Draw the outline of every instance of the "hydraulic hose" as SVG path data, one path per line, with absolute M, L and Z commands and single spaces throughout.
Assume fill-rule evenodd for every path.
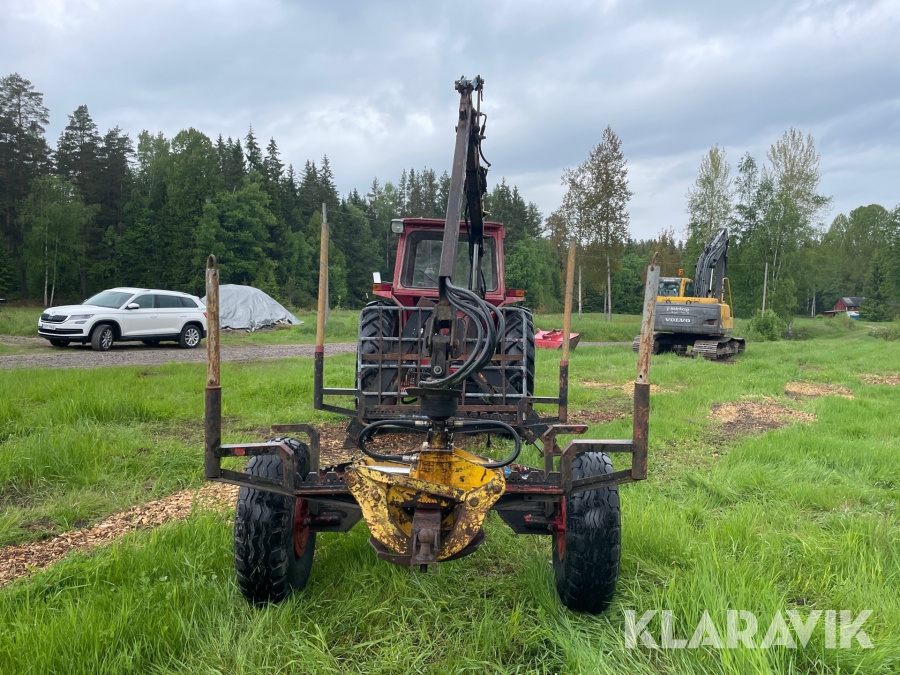
M 496 420 L 486 420 L 473 423 L 463 423 L 461 427 L 454 428 L 452 433 L 483 433 L 497 428 L 501 428 L 511 435 L 514 441 L 514 450 L 508 457 L 502 460 L 480 463 L 475 462 L 486 469 L 501 468 L 507 466 L 516 460 L 520 454 L 522 442 L 520 437 L 514 428 L 506 423 Z M 428 433 L 428 429 L 417 425 L 413 420 L 380 420 L 367 425 L 358 436 L 358 447 L 369 457 L 378 461 L 398 462 L 403 463 L 403 456 L 379 454 L 371 450 L 366 446 L 365 442 L 376 429 L 390 426 L 417 433 Z
M 403 462 L 402 456 L 380 454 L 371 450 L 366 446 L 365 442 L 377 428 L 391 426 L 399 428 L 409 432 L 422 433 L 428 433 L 428 429 L 417 425 L 411 420 L 380 420 L 368 424 L 359 434 L 357 443 L 361 451 L 369 457 L 378 461 Z
M 516 460 L 520 454 L 522 442 L 520 437 L 513 427 L 504 422 L 496 420 L 487 420 L 469 424 L 464 423 L 461 428 L 455 429 L 455 433 L 479 433 L 488 431 L 492 428 L 500 427 L 507 431 L 513 438 L 515 446 L 513 452 L 505 459 L 493 462 L 479 463 L 479 465 L 485 468 L 501 468 L 507 466 Z
M 446 282 L 446 297 L 452 307 L 468 316 L 475 323 L 477 334 L 475 345 L 470 356 L 457 371 L 437 380 L 425 380 L 420 385 L 429 388 L 447 388 L 452 387 L 484 368 L 494 355 L 499 338 L 505 330 L 502 312 L 485 301 L 475 293 L 465 288 Z M 493 316 L 497 317 L 496 325 Z

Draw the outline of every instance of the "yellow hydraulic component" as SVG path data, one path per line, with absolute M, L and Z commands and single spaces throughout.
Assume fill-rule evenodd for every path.
M 486 514 L 506 489 L 503 469 L 489 469 L 480 465 L 486 460 L 457 448 L 436 450 L 423 449 L 414 465 L 377 461 L 366 457 L 348 467 L 344 475 L 344 481 L 360 506 L 365 520 L 373 537 L 386 547 L 400 554 L 411 554 L 412 513 L 418 506 L 439 507 L 442 514 L 438 560 L 444 560 L 465 548 L 480 531 Z

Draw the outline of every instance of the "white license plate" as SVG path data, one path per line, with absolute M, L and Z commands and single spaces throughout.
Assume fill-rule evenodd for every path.
M 48 324 L 43 324 L 43 329 L 46 330 L 55 330 L 55 326 Z

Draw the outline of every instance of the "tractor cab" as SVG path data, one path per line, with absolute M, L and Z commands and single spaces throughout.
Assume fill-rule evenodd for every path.
M 372 290 L 376 296 L 388 299 L 403 307 L 411 307 L 434 304 L 439 298 L 439 269 L 446 221 L 439 219 L 408 218 L 392 220 L 392 230 L 400 235 L 392 283 L 375 283 Z M 490 304 L 497 307 L 524 300 L 524 292 L 516 289 L 506 290 L 504 280 L 503 242 L 506 229 L 499 223 L 487 221 L 484 225 L 484 250 L 479 277 L 472 280 L 472 259 L 467 222 L 461 222 L 453 280 L 455 284 L 475 290 Z

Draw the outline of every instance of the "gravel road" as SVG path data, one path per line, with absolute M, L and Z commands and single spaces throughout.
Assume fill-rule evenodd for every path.
M 206 362 L 205 342 L 199 349 L 183 350 L 176 345 L 161 345 L 150 347 L 139 344 L 125 343 L 115 345 L 107 352 L 95 352 L 88 346 L 71 345 L 67 348 L 49 349 L 43 353 L 35 353 L 0 356 L 0 368 L 6 369 L 19 368 L 89 368 L 115 366 L 138 366 L 161 365 L 172 362 Z M 310 345 L 279 345 L 232 347 L 221 346 L 221 361 L 226 362 L 248 361 L 294 357 L 312 358 L 315 346 Z M 326 343 L 326 356 L 356 352 L 356 343 Z M 39 338 L 18 338 L 16 345 L 31 345 L 22 340 L 35 340 L 34 344 L 46 345 L 46 341 Z M 9 344 L 4 335 L 2 342 Z
M 23 368 L 88 368 L 114 366 L 141 366 L 160 365 L 172 362 L 206 362 L 205 342 L 199 349 L 183 350 L 172 343 L 150 347 L 137 343 L 116 343 L 109 352 L 94 352 L 89 346 L 71 345 L 66 348 L 50 348 L 45 340 L 41 338 L 10 336 L 0 336 L 0 343 L 14 346 L 41 347 L 41 352 L 0 356 L 0 369 Z M 313 356 L 313 344 L 300 345 L 224 346 L 220 349 L 222 362 L 231 362 L 294 357 L 309 358 Z M 326 355 L 331 355 L 356 352 L 356 343 L 326 343 Z M 626 342 L 583 342 L 578 346 L 589 347 L 631 346 Z

